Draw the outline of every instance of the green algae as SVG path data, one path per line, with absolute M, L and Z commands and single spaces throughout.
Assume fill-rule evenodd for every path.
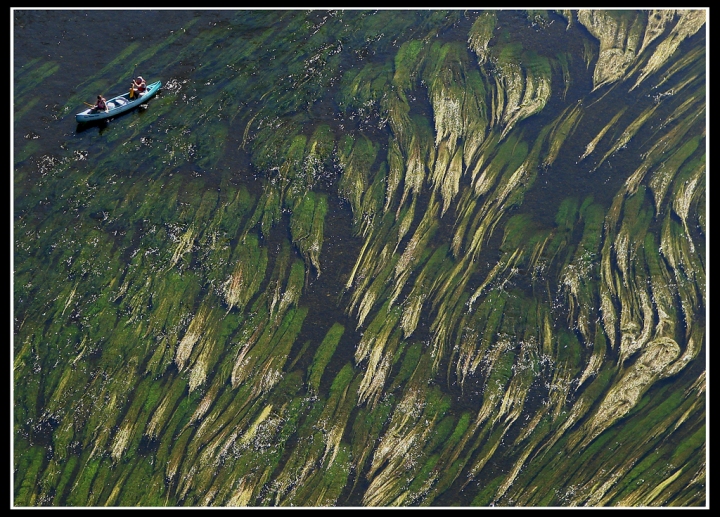
M 39 151 L 41 147 L 39 143 L 31 139 L 21 150 L 17 150 L 14 154 L 14 165 L 17 166 L 22 162 L 26 160 L 35 154 Z M 18 118 L 17 113 L 14 118 Z
M 488 56 L 488 45 L 493 36 L 494 31 L 497 23 L 497 16 L 493 11 L 488 11 L 480 14 L 474 22 L 469 32 L 468 41 L 470 48 L 478 55 L 478 61 L 480 65 L 484 64 Z
M 371 63 L 359 70 L 356 74 L 350 73 L 345 80 L 350 83 L 341 88 L 338 98 L 338 104 L 351 112 L 358 113 L 359 117 L 365 115 L 367 111 L 378 105 L 386 90 L 391 79 L 392 70 L 389 63 L 383 64 Z
M 49 77 L 57 73 L 60 68 L 59 64 L 55 62 L 49 61 L 38 63 L 41 58 L 37 58 L 25 65 L 26 69 L 20 73 L 15 74 L 14 79 L 14 93 L 22 98 L 30 95 L 29 90 L 36 87 Z M 28 103 L 31 107 L 37 100 L 33 103 L 33 99 L 26 99 L 23 104 Z M 20 112 L 20 116 L 27 110 L 24 105 Z M 16 114 L 16 120 L 18 119 Z
M 327 333 L 323 340 L 318 347 L 314 357 L 313 362 L 309 370 L 308 384 L 315 392 L 319 392 L 321 378 L 335 351 L 345 330 L 343 326 L 338 323 L 334 323 Z
M 344 170 L 338 187 L 340 195 L 349 201 L 353 211 L 356 227 L 362 219 L 362 202 L 363 196 L 368 187 L 368 179 L 371 168 L 375 160 L 378 149 L 368 137 L 362 137 L 354 141 L 346 137 L 343 142 L 339 155 L 340 162 Z
M 413 89 L 416 80 L 420 71 L 423 58 L 423 50 L 427 44 L 421 40 L 411 40 L 403 43 L 398 50 L 394 58 L 394 67 L 393 84 L 402 90 L 406 90 Z
M 29 506 L 34 505 L 36 496 L 35 491 L 36 481 L 40 474 L 44 461 L 44 448 L 39 446 L 35 446 L 27 449 L 25 453 L 19 456 L 19 461 L 16 455 L 16 461 L 19 468 L 23 475 L 15 478 L 15 487 L 14 485 L 15 497 L 20 505 Z
M 705 250 L 695 232 L 706 233 L 703 138 L 695 129 L 704 112 L 698 65 L 703 52 L 693 51 L 649 76 L 658 81 L 687 74 L 674 94 L 653 99 L 643 77 L 626 101 L 639 103 L 629 117 L 621 101 L 598 118 L 593 102 L 575 103 L 576 87 L 588 81 L 570 55 L 494 35 L 508 21 L 501 12 L 418 12 L 405 16 L 381 10 L 237 15 L 226 28 L 207 28 L 183 39 L 182 60 L 203 53 L 203 66 L 186 90 L 169 90 L 109 135 L 87 169 L 79 162 L 58 162 L 30 188 L 26 171 L 16 173 L 17 205 L 15 376 L 31 379 L 16 389 L 15 434 L 51 415 L 60 424 L 50 432 L 57 460 L 17 460 L 15 498 L 21 505 L 51 504 L 157 506 L 332 506 L 354 501 L 378 506 L 434 505 L 455 494 L 460 505 L 589 505 L 702 503 L 703 420 L 694 396 L 656 407 L 644 393 L 617 421 L 597 417 L 599 406 L 669 338 L 682 353 L 662 375 L 684 374 L 704 346 Z M 657 48 L 673 17 L 639 31 L 644 12 L 593 16 L 603 62 L 594 67 L 597 79 L 621 89 L 631 56 L 636 73 L 647 61 L 642 49 Z M 523 208 L 524 199 L 546 195 L 566 179 L 567 150 L 585 147 L 586 157 L 602 145 L 603 156 L 592 170 L 612 177 L 608 187 L 585 186 L 549 197 L 544 221 Z M 358 335 L 308 301 L 321 263 L 325 276 L 341 276 L 349 293 L 336 301 Z M 338 224 L 331 199 L 336 193 L 350 205 L 357 247 L 337 263 Z M 218 172 L 225 156 L 235 159 L 232 141 L 242 140 L 258 185 L 246 190 L 244 165 Z M 657 449 L 678 468 L 662 469 L 648 461 L 635 470 L 632 455 L 649 455 L 661 436 L 673 437 Z M 625 180 L 619 169 L 633 173 L 610 208 L 586 195 L 591 187 L 610 191 Z M 261 25 L 220 52 L 224 31 L 254 26 Z M 524 20 L 549 35 L 551 14 L 532 12 Z M 326 124 L 312 121 L 324 98 L 335 119 Z M 272 56 L 284 74 L 260 68 L 254 55 Z M 551 114 L 545 108 L 551 91 L 568 106 Z M 204 96 L 176 115 L 171 108 L 202 91 Z M 694 46 L 691 34 L 670 31 L 672 40 Z M 153 47 L 157 57 L 175 60 L 168 44 Z M 16 165 L 26 167 L 34 152 L 29 144 Z M 641 158 L 628 167 L 616 167 L 627 153 Z M 623 40 L 620 47 L 605 47 L 611 33 Z M 567 34 L 576 34 L 574 12 L 569 12 Z M 654 480 L 644 488 L 631 486 L 642 476 Z M 43 211 L 34 205 L 55 189 Z M 96 88 L 104 72 L 82 87 Z M 585 443 L 582 432 L 600 433 Z M 635 350 L 624 336 L 638 337 Z M 497 465 L 512 466 L 498 477 Z M 19 440 L 22 451 L 36 450 Z
M 649 183 L 654 195 L 656 211 L 660 212 L 660 207 L 664 204 L 663 200 L 669 187 L 678 171 L 684 162 L 694 153 L 698 146 L 702 137 L 696 136 L 684 144 L 665 160 L 651 176 Z M 696 168 L 698 163 L 704 162 L 704 157 L 700 157 L 694 164 Z

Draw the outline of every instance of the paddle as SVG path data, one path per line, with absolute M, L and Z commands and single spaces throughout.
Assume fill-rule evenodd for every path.
M 129 93 L 129 99 L 134 99 L 135 76 L 136 71 L 138 64 L 139 63 L 135 63 L 134 66 L 132 77 L 132 82 L 131 87 Z
M 83 103 L 92 108 L 96 107 L 95 106 L 95 105 L 85 102 L 83 102 Z

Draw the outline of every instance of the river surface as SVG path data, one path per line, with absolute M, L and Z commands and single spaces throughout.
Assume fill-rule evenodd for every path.
M 14 9 L 12 31 L 13 96 L 11 210 L 14 502 L 19 506 L 607 506 L 705 505 L 706 242 L 705 24 L 679 39 L 678 48 L 645 83 L 638 80 L 650 53 L 673 39 L 677 16 L 647 44 L 649 49 L 607 85 L 594 88 L 603 29 L 630 61 L 651 15 L 626 11 L 597 16 L 593 35 L 572 12 L 504 10 L 495 12 L 486 57 L 476 43 L 486 11 L 420 10 Z M 127 90 L 136 75 L 164 83 L 159 93 L 139 108 L 98 124 L 77 124 L 74 116 L 101 94 L 108 99 Z M 529 117 L 512 118 L 535 101 L 539 107 Z

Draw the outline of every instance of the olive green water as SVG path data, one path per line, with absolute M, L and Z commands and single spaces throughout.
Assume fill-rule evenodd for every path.
M 44 84 L 58 82 L 64 68 L 50 54 L 16 57 L 14 70 L 13 287 L 13 501 L 15 506 L 524 506 L 706 506 L 706 11 L 264 11 L 181 12 L 177 27 L 160 37 L 130 40 L 52 106 L 42 129 L 27 130 Z M 98 125 L 77 126 L 73 115 L 97 94 L 140 69 L 148 82 L 163 80 L 162 91 L 139 109 Z M 44 15 L 16 13 L 16 31 Z

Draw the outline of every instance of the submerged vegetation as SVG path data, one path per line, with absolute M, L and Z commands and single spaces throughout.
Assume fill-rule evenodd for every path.
M 55 155 L 39 155 L 31 140 L 14 154 L 14 503 L 19 506 L 696 506 L 706 505 L 706 42 L 705 11 L 230 11 L 224 23 L 188 26 L 150 48 L 123 50 L 165 84 L 146 111 L 128 114 L 105 129 L 80 131 Z M 15 103 L 28 105 L 33 85 L 60 68 L 40 58 L 15 73 Z M 91 98 L 109 70 L 97 70 L 59 110 L 58 121 L 71 121 L 80 98 Z M 199 54 L 203 63 L 185 77 L 175 69 Z M 107 68 L 131 70 L 122 55 Z

